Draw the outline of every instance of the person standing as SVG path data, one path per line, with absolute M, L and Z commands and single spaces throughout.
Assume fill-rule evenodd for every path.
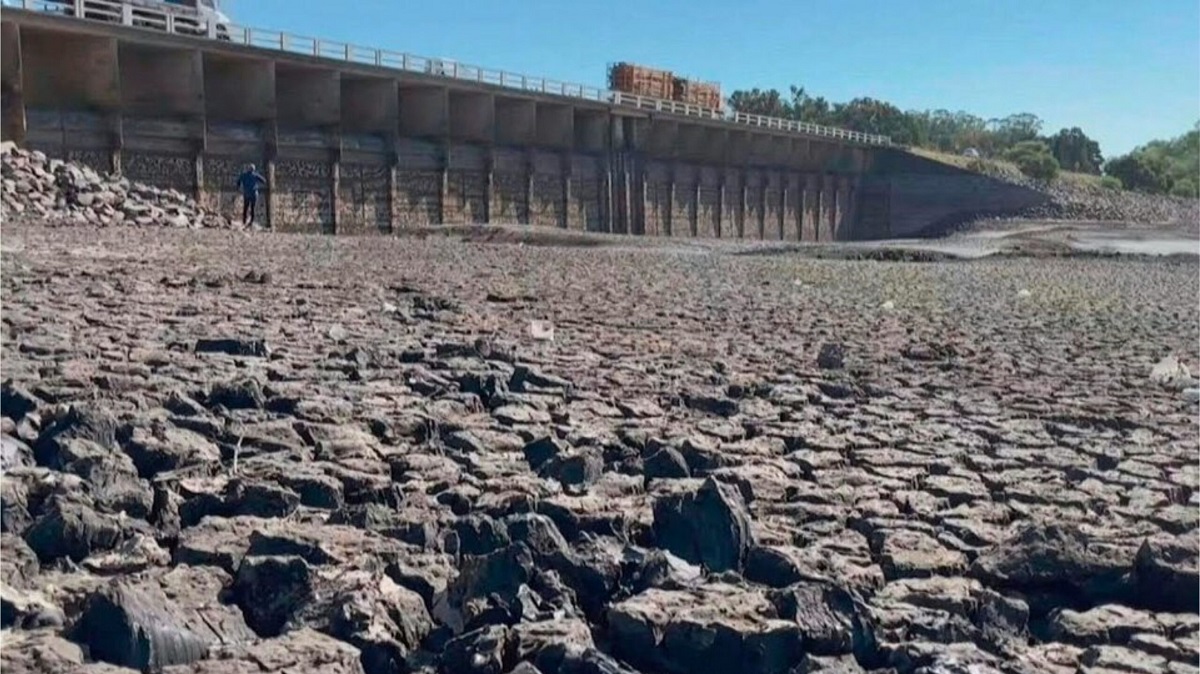
M 246 165 L 245 169 L 237 179 L 237 186 L 241 189 L 243 198 L 243 210 L 242 219 L 245 226 L 253 225 L 254 221 L 257 198 L 259 188 L 267 185 L 266 179 L 256 171 L 255 165 L 251 163 Z

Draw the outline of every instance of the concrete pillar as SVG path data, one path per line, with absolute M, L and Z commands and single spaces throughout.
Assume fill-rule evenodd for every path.
M 450 153 L 450 145 L 448 139 L 441 144 L 441 159 L 438 216 L 438 224 L 446 223 L 446 218 L 448 211 L 447 204 L 449 197 L 449 175 Z
M 194 174 L 193 197 L 197 203 L 203 203 L 205 191 L 204 184 L 205 180 L 204 155 L 203 148 L 198 148 L 194 153 L 193 159 L 194 165 Z
M 760 191 L 759 195 L 760 201 L 758 230 L 758 239 L 767 239 L 768 215 L 768 192 L 770 184 L 769 174 L 764 174 L 764 179 L 760 185 Z
M 717 238 L 724 238 L 725 235 L 723 231 L 724 224 L 724 216 L 726 201 L 726 185 L 723 170 L 722 175 L 718 189 L 716 210 L 717 209 L 715 228 L 715 233 Z
M 789 192 L 788 185 L 788 180 L 786 174 L 780 176 L 780 197 L 778 213 L 778 222 L 779 238 L 782 240 L 788 240 L 788 234 L 786 226 L 788 199 Z
M 272 118 L 263 123 L 263 135 L 265 143 L 265 157 L 266 163 L 264 176 L 268 183 L 266 203 L 266 227 L 272 230 L 276 229 L 277 219 L 280 212 L 277 184 L 278 128 L 276 120 Z
M 807 174 L 805 178 L 804 211 L 802 238 L 809 241 L 820 241 L 821 190 L 820 189 L 819 176 L 815 174 Z
M 389 218 L 389 233 L 395 233 L 399 216 L 399 206 L 397 197 L 398 179 L 398 159 L 397 154 L 393 152 L 387 171 L 387 202 Z
M 23 87 L 23 71 L 20 27 L 14 23 L 1 23 L 0 28 L 0 139 L 12 141 L 22 146 L 26 144 L 26 114 Z
M 701 216 L 701 201 L 702 197 L 701 180 L 701 176 L 697 173 L 695 184 L 693 187 L 694 193 L 694 209 L 690 216 L 690 234 L 693 238 L 698 236 L 699 232 L 699 219 Z
M 492 202 L 494 194 L 494 171 L 495 159 L 493 147 L 489 146 L 484 153 L 484 193 L 483 198 L 484 220 L 487 224 L 492 222 Z
M 748 231 L 754 227 L 754 223 L 748 223 L 749 194 L 748 181 L 748 171 L 743 167 L 741 174 L 741 184 L 740 197 L 738 209 L 741 215 L 740 220 L 740 225 L 738 233 L 738 238 L 746 238 L 748 235 Z
M 521 224 L 533 225 L 534 184 L 535 168 L 535 156 L 531 148 L 526 148 L 525 157 L 525 174 L 524 195 L 527 206 L 526 213 L 527 211 L 526 222 Z
M 570 228 L 572 210 L 576 210 L 572 200 L 571 180 L 573 172 L 573 165 L 572 156 L 569 151 L 564 151 L 561 155 L 560 164 L 561 168 L 560 171 L 562 188 L 562 195 L 565 215 L 562 224 L 564 228 Z M 582 229 L 587 230 L 586 222 L 584 222 Z
M 669 178 L 666 198 L 667 200 L 663 225 L 664 230 L 663 234 L 667 236 L 674 236 L 674 214 L 676 195 L 677 169 L 673 162 L 669 168 Z
M 607 156 L 602 160 L 601 173 L 601 183 L 600 187 L 601 193 L 601 226 L 604 231 L 611 234 L 615 232 L 614 210 L 613 169 L 611 159 Z
M 340 168 L 341 164 L 339 151 L 334 157 L 331 163 L 330 171 L 331 181 L 331 231 L 324 232 L 328 234 L 337 234 L 340 230 L 340 204 L 341 200 L 340 191 Z
M 827 241 L 833 240 L 835 235 L 836 199 L 836 186 L 834 177 L 828 174 L 823 174 L 821 180 L 821 222 L 819 230 L 821 234 L 820 240 Z
M 861 192 L 862 174 L 855 174 L 849 181 L 847 200 L 847 213 L 845 217 L 846 221 L 847 238 L 851 240 L 859 239 L 859 201 L 861 197 Z

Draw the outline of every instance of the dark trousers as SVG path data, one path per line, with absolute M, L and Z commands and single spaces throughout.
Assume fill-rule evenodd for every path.
M 243 194 L 243 211 L 242 218 L 244 223 L 251 224 L 254 222 L 255 208 L 256 207 L 257 195 L 253 194 Z

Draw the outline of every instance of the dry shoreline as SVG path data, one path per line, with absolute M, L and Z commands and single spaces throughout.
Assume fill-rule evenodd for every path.
M 1197 257 L 996 255 L 964 262 L 817 259 L 760 245 L 568 235 L 507 228 L 466 228 L 424 237 L 321 237 L 223 230 L 63 227 L 5 223 L 0 244 L 3 386 L 3 671 L 105 673 L 161 664 L 167 674 L 457 672 L 542 674 L 698 672 L 1101 672 L 1136 663 L 1156 671 L 1189 672 L 1200 654 L 1196 590 L 1200 493 L 1195 405 L 1180 394 L 1191 382 L 1156 383 L 1148 374 L 1167 355 L 1200 372 Z M 125 648 L 140 630 L 156 649 Z

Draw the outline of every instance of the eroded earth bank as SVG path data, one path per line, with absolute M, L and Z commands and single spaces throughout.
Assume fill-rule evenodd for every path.
M 822 260 L 660 248 L 546 247 L 390 238 L 324 238 L 209 230 L 53 228 L 7 222 L 3 232 L 3 672 L 115 672 L 161 669 L 170 674 L 446 672 L 473 674 L 909 672 L 1196 672 L 1200 633 L 1197 561 L 1197 407 L 1186 396 L 1198 358 L 1197 262 L 1181 259 L 1004 259 L 918 263 Z M 1170 355 L 1183 366 L 1151 379 L 1151 368 Z

